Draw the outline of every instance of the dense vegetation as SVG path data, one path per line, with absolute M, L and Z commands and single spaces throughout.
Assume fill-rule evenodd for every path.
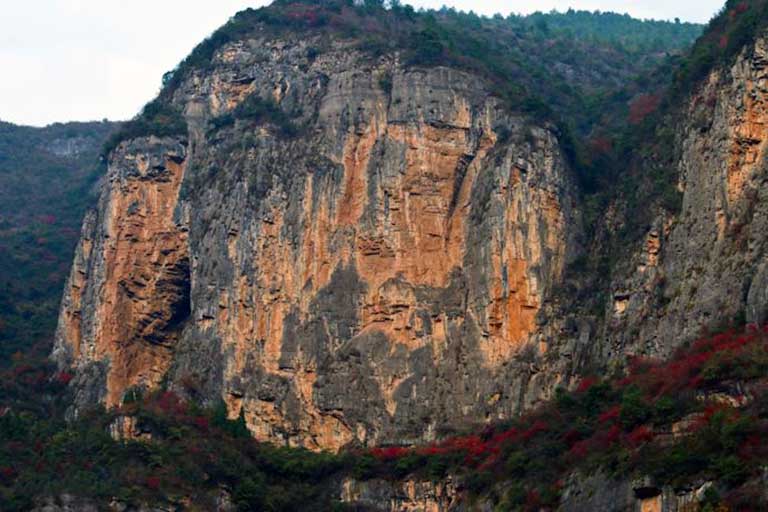
M 544 13 L 538 12 L 525 16 L 509 16 L 516 24 L 540 27 L 551 33 L 568 35 L 576 39 L 609 44 L 620 47 L 626 51 L 639 53 L 680 51 L 687 50 L 690 45 L 701 33 L 701 25 L 683 22 L 677 19 L 673 22 L 647 20 L 643 21 L 632 17 L 627 14 L 619 14 L 611 12 L 590 12 L 570 9 L 562 13 L 555 11 Z
M 342 457 L 255 443 L 241 421 L 228 421 L 223 405 L 212 409 L 204 409 L 181 401 L 172 393 L 160 391 L 145 397 L 135 396 L 120 409 L 107 412 L 97 409 L 85 412 L 76 421 L 65 422 L 62 406 L 66 401 L 66 386 L 72 377 L 66 373 L 56 373 L 45 365 L 19 361 L 12 368 L 4 371 L 0 385 L 0 511 L 29 511 L 37 498 L 66 493 L 104 505 L 114 499 L 128 504 L 151 503 L 177 503 L 188 498 L 198 510 L 214 510 L 223 489 L 240 511 L 332 510 L 333 487 L 328 481 L 346 464 Z M 151 433 L 151 439 L 117 441 L 111 437 L 109 426 L 122 415 L 136 416 L 142 431 Z
M 505 510 L 535 510 L 556 505 L 568 475 L 575 470 L 585 475 L 601 472 L 616 479 L 647 475 L 657 482 L 679 488 L 716 480 L 706 499 L 712 505 L 724 505 L 726 510 L 761 510 L 768 506 L 758 485 L 768 450 L 768 387 L 768 328 L 761 331 L 753 327 L 746 332 L 730 331 L 700 340 L 678 351 L 670 361 L 664 362 L 638 358 L 631 361 L 628 375 L 607 379 L 586 376 L 574 393 L 560 391 L 552 402 L 519 419 L 485 429 L 481 434 L 453 438 L 430 446 L 415 448 L 393 447 L 373 450 L 368 476 L 402 476 L 416 472 L 427 478 L 441 478 L 447 473 L 463 475 L 469 491 L 479 494 L 494 494 Z
M 187 132 L 187 124 L 180 112 L 168 103 L 156 99 L 144 106 L 141 112 L 132 119 L 122 124 L 119 130 L 112 134 L 102 147 L 102 155 L 106 156 L 122 141 L 144 136 L 153 135 L 159 137 L 180 135 L 185 136 Z
M 7 365 L 16 351 L 29 351 L 36 343 L 40 353 L 48 352 L 62 290 L 71 265 L 73 250 L 78 239 L 83 212 L 95 201 L 94 185 L 103 170 L 98 161 L 98 154 L 103 142 L 115 128 L 115 124 L 106 122 L 54 124 L 45 128 L 22 127 L 0 122 L 0 365 Z
M 563 13 L 537 13 L 529 16 L 485 17 L 444 8 L 438 11 L 415 11 L 411 6 L 370 0 L 358 6 L 347 0 L 278 1 L 268 7 L 242 11 L 197 47 L 176 69 L 166 75 L 161 98 L 169 98 L 190 70 L 206 70 L 215 52 L 223 44 L 248 37 L 259 27 L 278 33 L 282 30 L 311 31 L 335 38 L 342 37 L 356 40 L 360 49 L 376 55 L 399 50 L 407 63 L 417 66 L 448 65 L 462 68 L 485 77 L 493 84 L 495 92 L 513 109 L 527 112 L 587 131 L 598 118 L 597 107 L 610 98 L 618 103 L 611 108 L 625 109 L 636 78 L 649 72 L 669 54 L 684 52 L 701 32 L 701 26 L 693 24 L 638 20 L 623 15 L 570 11 Z M 626 85 L 630 88 L 620 97 L 610 94 Z
M 491 496 L 503 510 L 537 510 L 557 504 L 569 474 L 600 472 L 610 479 L 642 475 L 678 488 L 714 481 L 705 501 L 719 510 L 759 510 L 767 506 L 758 480 L 768 453 L 768 329 L 752 328 L 705 337 L 678 351 L 669 362 L 633 358 L 628 374 L 609 378 L 585 377 L 573 392 L 559 391 L 555 399 L 518 419 L 485 427 L 480 433 L 449 438 L 428 446 L 411 447 L 391 446 L 332 455 L 259 443 L 250 437 L 242 419 L 228 420 L 223 404 L 208 410 L 162 389 L 145 396 L 132 390 L 121 408 L 108 411 L 95 409 L 70 422 L 62 421 L 71 375 L 20 358 L 0 376 L 0 510 L 29 510 L 34 497 L 54 496 L 64 492 L 105 504 L 114 498 L 126 504 L 190 502 L 207 511 L 224 491 L 241 511 L 344 510 L 336 495 L 341 477 L 399 479 L 411 474 L 424 479 L 440 479 L 451 473 L 472 496 Z M 108 433 L 117 418 L 136 417 L 139 439 L 116 440 Z

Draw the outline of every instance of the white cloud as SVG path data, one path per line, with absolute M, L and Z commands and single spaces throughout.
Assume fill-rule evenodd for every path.
M 0 83 L 0 119 L 22 124 L 43 125 L 57 121 L 129 118 L 157 93 L 163 72 L 173 68 L 196 44 L 240 10 L 265 4 L 266 0 L 98 0 L 5 0 L 0 25 L 0 67 L 4 76 Z M 663 0 L 646 0 L 642 3 L 632 0 L 520 0 L 512 5 L 496 0 L 413 0 L 416 7 L 439 7 L 444 4 L 484 14 L 557 10 L 564 10 L 571 6 L 578 9 L 626 12 L 638 17 L 706 21 L 720 6 L 722 0 L 684 0 L 674 3 Z

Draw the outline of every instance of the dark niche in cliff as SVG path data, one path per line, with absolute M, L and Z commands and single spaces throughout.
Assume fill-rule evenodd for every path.
M 191 313 L 191 286 L 189 258 L 185 257 L 166 269 L 164 278 L 157 282 L 157 291 L 160 296 L 164 296 L 168 299 L 165 303 L 167 307 L 164 311 L 155 311 L 140 321 L 141 327 L 147 327 L 146 332 L 143 328 L 142 339 L 152 344 L 168 344 L 175 341 L 176 336 Z

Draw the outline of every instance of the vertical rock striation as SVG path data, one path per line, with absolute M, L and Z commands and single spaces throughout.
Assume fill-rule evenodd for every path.
M 75 364 L 82 372 L 80 392 L 83 402 L 96 399 L 110 406 L 120 403 L 125 390 L 132 386 L 156 386 L 169 366 L 181 326 L 190 312 L 189 279 L 189 254 L 186 229 L 174 222 L 174 213 L 185 168 L 186 148 L 176 140 L 147 138 L 124 144 L 113 154 L 97 210 L 86 218 L 72 271 L 66 287 L 61 312 L 54 357 L 64 364 Z
M 579 217 L 574 186 L 553 129 L 507 113 L 485 83 L 470 74 L 443 67 L 424 69 L 404 67 L 395 54 L 373 60 L 341 42 L 313 55 L 313 40 L 256 39 L 227 45 L 215 55 L 213 69 L 192 73 L 175 94 L 172 102 L 185 111 L 190 128 L 190 150 L 177 140 L 141 139 L 125 143 L 111 156 L 109 176 L 96 214 L 87 220 L 61 313 L 56 352 L 58 359 L 74 363 L 87 386 L 81 387 L 81 405 L 96 398 L 114 406 L 131 385 L 155 386 L 166 375 L 172 387 L 192 386 L 208 400 L 224 399 L 232 416 L 242 414 L 256 437 L 314 448 L 337 449 L 349 443 L 399 442 L 433 438 L 437 428 L 508 416 L 520 408 L 521 382 L 509 367 L 534 338 L 536 316 L 578 248 Z M 276 103 L 301 130 L 297 136 L 283 133 L 274 123 L 243 119 L 211 129 L 210 121 L 232 112 L 252 94 Z
M 679 188 L 683 196 L 682 210 L 678 216 L 660 215 L 649 229 L 646 240 L 636 253 L 631 272 L 613 283 L 613 307 L 605 327 L 606 336 L 612 343 L 608 350 L 609 358 L 620 359 L 632 352 L 666 356 L 681 342 L 692 339 L 704 329 L 722 327 L 735 320 L 762 323 L 767 319 L 768 255 L 768 197 L 766 156 L 768 125 L 768 43 L 765 38 L 759 38 L 742 52 L 730 68 L 713 72 L 692 97 L 685 110 L 679 136 L 681 156 L 678 166 Z
M 744 51 L 729 70 L 714 72 L 686 107 L 679 133 L 679 187 L 684 200 L 680 215 L 659 215 L 625 267 L 614 270 L 603 321 L 587 322 L 560 290 L 568 263 L 584 254 L 578 192 L 554 127 L 509 112 L 482 78 L 448 67 L 423 68 L 404 65 L 396 51 L 373 59 L 348 41 L 330 42 L 312 34 L 269 36 L 256 31 L 252 38 L 228 43 L 215 52 L 210 66 L 190 71 L 166 101 L 185 113 L 190 139 L 148 137 L 124 142 L 113 152 L 98 209 L 87 218 L 61 309 L 55 355 L 61 364 L 76 367 L 77 407 L 96 402 L 116 405 L 130 386 L 154 387 L 161 383 L 209 402 L 223 399 L 232 418 L 241 415 L 258 439 L 334 451 L 350 444 L 428 442 L 448 430 L 509 417 L 575 380 L 581 367 L 624 363 L 628 354 L 664 355 L 702 330 L 741 317 L 748 321 L 765 321 L 768 296 L 766 150 L 768 46 L 763 38 Z

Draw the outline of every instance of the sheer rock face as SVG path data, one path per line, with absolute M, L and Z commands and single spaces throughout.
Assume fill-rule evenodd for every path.
M 766 165 L 768 134 L 768 42 L 762 37 L 743 52 L 729 70 L 713 73 L 692 98 L 679 134 L 682 153 L 678 166 L 679 188 L 683 193 L 682 212 L 675 218 L 659 217 L 649 231 L 644 244 L 638 249 L 633 270 L 627 278 L 614 282 L 613 304 L 608 304 L 606 339 L 612 341 L 607 352 L 608 359 L 621 359 L 631 352 L 665 356 L 681 342 L 696 337 L 702 329 L 722 327 L 737 318 L 751 322 L 764 323 L 768 318 L 768 235 L 768 169 Z
M 435 438 L 441 430 L 509 417 L 550 394 L 556 385 L 571 385 L 583 365 L 621 364 L 629 354 L 667 355 L 675 346 L 743 313 L 747 321 L 766 321 L 768 270 L 765 248 L 768 219 L 765 155 L 768 114 L 768 45 L 762 39 L 742 54 L 731 69 L 713 74 L 692 99 L 679 130 L 682 211 L 677 217 L 659 216 L 635 251 L 629 272 L 614 272 L 604 321 L 589 321 L 557 298 L 567 263 L 583 253 L 578 197 L 554 130 L 507 112 L 480 78 L 454 69 L 406 67 L 394 53 L 374 60 L 341 41 L 328 46 L 313 38 L 274 40 L 265 37 L 227 45 L 216 53 L 212 65 L 189 74 L 171 99 L 185 113 L 190 129 L 189 140 L 145 138 L 125 142 L 113 153 L 98 210 L 87 218 L 62 306 L 55 355 L 61 364 L 76 367 L 77 406 L 99 401 L 114 406 L 130 386 L 154 387 L 164 378 L 170 387 L 209 401 L 224 399 L 232 418 L 242 414 L 256 438 L 315 448 L 339 449 L 343 445 L 422 442 Z M 212 124 L 254 94 L 276 103 L 298 129 L 296 135 L 265 118 Z
M 687 488 L 676 488 L 666 485 L 658 485 L 649 477 L 630 479 L 612 479 L 600 473 L 586 476 L 576 473 L 568 476 L 564 484 L 562 499 L 556 511 L 565 512 L 599 511 L 612 512 L 681 512 L 700 509 L 709 488 L 713 486 L 712 481 L 701 481 Z M 346 479 L 341 482 L 339 496 L 341 501 L 353 507 L 373 512 L 466 512 L 471 511 L 486 512 L 498 508 L 489 497 L 469 499 L 465 489 L 450 477 L 438 482 L 426 481 L 407 477 L 401 480 L 391 481 L 376 479 L 365 481 Z
M 212 68 L 190 74 L 172 99 L 187 114 L 191 140 L 144 138 L 123 143 L 113 154 L 98 210 L 87 219 L 61 311 L 55 357 L 78 368 L 78 405 L 98 400 L 114 406 L 129 386 L 156 386 L 165 375 L 172 388 L 194 390 L 208 400 L 224 399 L 233 418 L 242 412 L 256 437 L 314 448 L 336 449 L 349 443 L 374 443 L 431 439 L 436 428 L 510 416 L 531 399 L 521 354 L 542 351 L 536 317 L 579 248 L 579 216 L 571 177 L 553 130 L 507 114 L 486 83 L 466 73 L 447 68 L 407 69 L 394 54 L 374 61 L 340 42 L 319 53 L 313 50 L 313 40 L 254 40 L 228 45 L 216 54 Z M 242 121 L 211 131 L 207 121 L 231 111 L 251 94 L 275 101 L 301 131 L 291 137 L 270 123 Z
M 119 403 L 126 388 L 137 385 L 152 386 L 158 384 L 169 367 L 182 324 L 189 314 L 189 254 L 186 230 L 174 222 L 173 215 L 186 164 L 186 150 L 183 145 L 169 139 L 151 138 L 133 141 L 122 146 L 113 154 L 97 210 L 87 215 L 62 304 L 54 357 L 63 362 L 74 362 L 79 368 L 79 401 L 86 403 L 97 400 L 111 406 Z

